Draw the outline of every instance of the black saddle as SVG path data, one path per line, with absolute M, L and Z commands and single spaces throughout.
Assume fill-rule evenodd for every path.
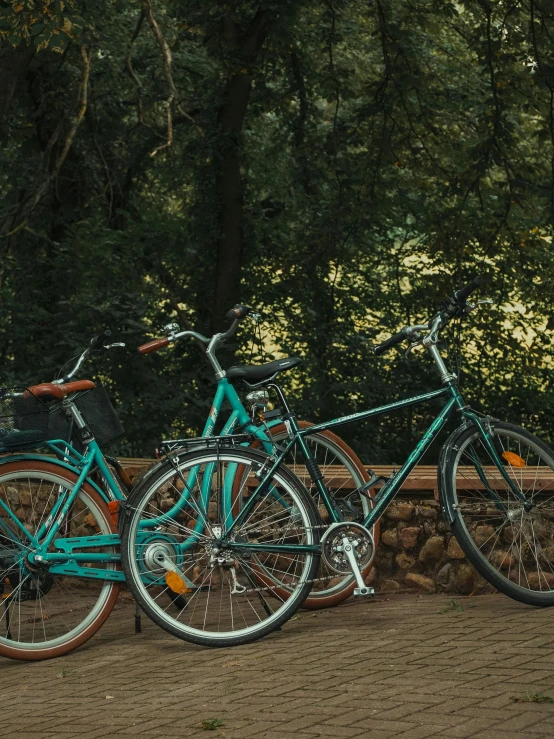
M 301 358 L 295 357 L 290 357 L 273 361 L 265 364 L 252 366 L 238 366 L 229 368 L 226 372 L 226 377 L 230 380 L 240 379 L 250 383 L 257 383 L 270 378 L 277 373 L 291 369 L 302 362 Z

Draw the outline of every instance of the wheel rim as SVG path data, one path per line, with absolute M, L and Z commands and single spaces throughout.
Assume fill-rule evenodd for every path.
M 24 558 L 30 550 L 24 540 L 26 536 L 0 512 L 0 588 L 3 592 L 0 601 L 0 646 L 25 652 L 36 652 L 63 647 L 82 636 L 101 615 L 113 592 L 113 582 L 50 575 L 47 571 L 31 571 Z M 0 476 L 0 500 L 31 530 L 36 530 L 47 517 L 61 489 L 67 489 L 69 483 L 63 477 L 48 473 L 24 470 Z M 82 489 L 69 515 L 62 525 L 59 536 L 82 536 L 94 533 L 111 534 L 112 530 L 99 504 Z M 114 552 L 113 547 L 95 551 Z M 102 566 L 114 570 L 115 564 Z
M 238 464 L 245 486 L 255 484 L 255 472 L 261 469 L 263 463 L 229 453 L 220 453 L 216 458 L 210 453 L 180 465 L 182 479 L 170 470 L 133 505 L 126 546 L 127 560 L 126 565 L 140 600 L 161 625 L 184 636 L 208 637 L 216 639 L 237 638 L 267 627 L 281 618 L 287 606 L 274 583 L 285 584 L 292 592 L 303 591 L 312 569 L 313 555 L 308 553 L 278 554 L 240 551 L 219 546 L 216 534 L 224 535 L 231 519 L 222 515 L 221 502 L 225 485 L 231 486 Z M 314 534 L 309 516 L 299 493 L 285 475 L 276 474 L 273 489 L 264 495 L 234 534 L 235 540 L 250 543 L 314 544 Z M 157 565 L 152 555 L 152 539 L 147 547 L 140 541 L 148 536 L 148 529 L 143 527 L 157 517 L 156 535 L 162 538 L 169 534 L 174 538 L 174 563 L 181 579 L 189 585 L 189 592 L 183 592 L 178 599 L 167 578 L 167 563 Z M 167 511 L 183 494 L 182 478 L 187 482 L 187 508 L 183 511 L 169 516 Z M 207 512 L 200 504 L 207 484 L 211 490 Z M 272 577 L 260 576 L 258 564 L 260 557 Z M 201 533 L 195 532 L 196 522 L 202 520 Z
M 551 594 L 554 590 L 554 459 L 537 444 L 514 431 L 495 428 L 493 440 L 497 452 L 502 455 L 505 470 L 518 489 L 535 505 L 528 513 L 494 464 L 480 437 L 475 434 L 462 443 L 456 457 L 453 484 L 456 494 L 456 509 L 465 533 L 483 560 L 507 581 L 528 591 Z

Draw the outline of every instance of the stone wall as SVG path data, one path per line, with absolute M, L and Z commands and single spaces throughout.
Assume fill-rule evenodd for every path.
M 428 593 L 441 592 L 467 595 L 494 591 L 467 561 L 449 527 L 442 519 L 439 504 L 433 500 L 413 499 L 392 504 L 381 519 L 380 541 L 373 567 L 366 581 L 379 592 L 392 592 L 413 589 Z
M 419 498 L 413 496 L 410 500 L 393 503 L 385 513 L 381 521 L 380 541 L 374 563 L 366 582 L 381 593 L 411 590 L 430 593 L 439 592 L 467 595 L 493 591 L 491 587 L 473 568 L 467 561 L 449 527 L 442 519 L 438 502 L 427 499 L 423 495 Z M 30 490 L 26 481 L 8 486 L 6 493 L 10 506 L 20 520 L 26 524 L 31 532 L 35 531 L 37 524 L 45 519 L 55 498 L 47 488 L 33 485 Z M 79 501 L 74 508 L 71 534 L 79 536 L 92 535 L 98 531 L 97 522 Z M 162 509 L 173 504 L 173 499 L 160 502 Z

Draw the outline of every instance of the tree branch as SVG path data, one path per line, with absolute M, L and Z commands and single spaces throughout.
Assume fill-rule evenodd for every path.
M 83 62 L 80 85 L 78 95 L 79 109 L 65 140 L 63 148 L 47 178 L 38 186 L 27 213 L 22 222 L 2 237 L 7 238 L 13 235 L 26 226 L 30 216 L 48 191 L 50 186 L 58 175 L 66 159 L 78 129 L 84 118 L 88 102 L 88 86 L 92 53 L 85 46 L 81 46 L 81 54 Z M 59 137 L 65 120 L 61 120 L 47 144 L 47 153 L 51 151 Z
M 170 48 L 153 14 L 150 0 L 141 0 L 142 12 L 151 28 L 162 53 L 164 76 L 165 76 L 168 89 L 168 96 L 166 101 L 167 119 L 167 139 L 165 143 L 157 147 L 150 153 L 150 157 L 154 157 L 162 150 L 169 148 L 173 145 L 173 108 L 176 103 L 178 92 L 173 79 L 172 70 L 172 64 L 173 60 Z M 181 106 L 177 103 L 177 108 L 182 115 L 194 124 L 194 119 L 183 110 Z

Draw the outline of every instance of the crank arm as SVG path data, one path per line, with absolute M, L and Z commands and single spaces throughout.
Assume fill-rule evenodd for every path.
M 349 562 L 358 587 L 354 591 L 354 596 L 360 596 L 373 595 L 374 589 L 367 586 L 364 581 L 354 553 L 353 546 L 349 539 L 345 536 L 343 539 L 343 550 Z

